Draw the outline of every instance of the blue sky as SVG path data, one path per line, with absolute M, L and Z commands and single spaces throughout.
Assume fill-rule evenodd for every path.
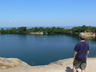
M 0 0 L 0 27 L 10 27 L 31 26 L 80 26 L 85 25 L 90 26 L 88 25 L 92 26 L 96 26 L 96 0 Z

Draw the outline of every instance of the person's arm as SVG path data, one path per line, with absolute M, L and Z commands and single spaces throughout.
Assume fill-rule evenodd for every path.
M 89 50 L 89 45 L 88 43 L 88 48 L 86 57 L 87 59 L 90 51 Z
M 74 60 L 77 54 L 76 50 L 74 53 Z
M 89 49 L 87 52 L 86 58 L 88 58 L 89 53 Z

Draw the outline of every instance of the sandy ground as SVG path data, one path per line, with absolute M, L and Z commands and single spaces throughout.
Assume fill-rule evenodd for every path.
M 73 68 L 72 70 L 73 67 L 72 62 L 73 64 L 73 59 L 71 58 L 67 59 L 61 60 L 54 62 L 50 63 L 49 65 L 37 66 L 24 66 L 14 67 L 6 69 L 1 69 L 0 72 L 73 72 Z M 86 72 L 96 72 L 96 58 L 88 58 L 87 63 L 87 65 Z M 81 72 L 79 68 L 78 71 L 79 72 Z

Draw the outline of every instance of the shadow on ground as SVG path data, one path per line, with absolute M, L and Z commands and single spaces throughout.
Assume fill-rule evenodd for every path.
M 73 69 L 69 68 L 71 67 L 66 67 L 66 70 L 64 71 L 69 72 L 73 72 Z
M 69 72 L 73 72 L 73 69 L 69 68 L 71 67 L 66 67 L 66 70 L 64 71 Z M 78 69 L 77 72 L 79 72 Z

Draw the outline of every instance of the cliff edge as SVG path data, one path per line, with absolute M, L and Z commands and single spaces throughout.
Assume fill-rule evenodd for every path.
M 0 72 L 72 72 L 72 66 L 73 58 L 65 59 L 50 63 L 49 65 L 34 66 L 31 66 L 24 62 L 16 58 L 0 58 Z M 95 69 L 96 65 L 96 58 L 88 58 L 86 72 L 95 72 L 96 71 L 96 67 Z M 80 69 L 77 70 L 80 72 Z

